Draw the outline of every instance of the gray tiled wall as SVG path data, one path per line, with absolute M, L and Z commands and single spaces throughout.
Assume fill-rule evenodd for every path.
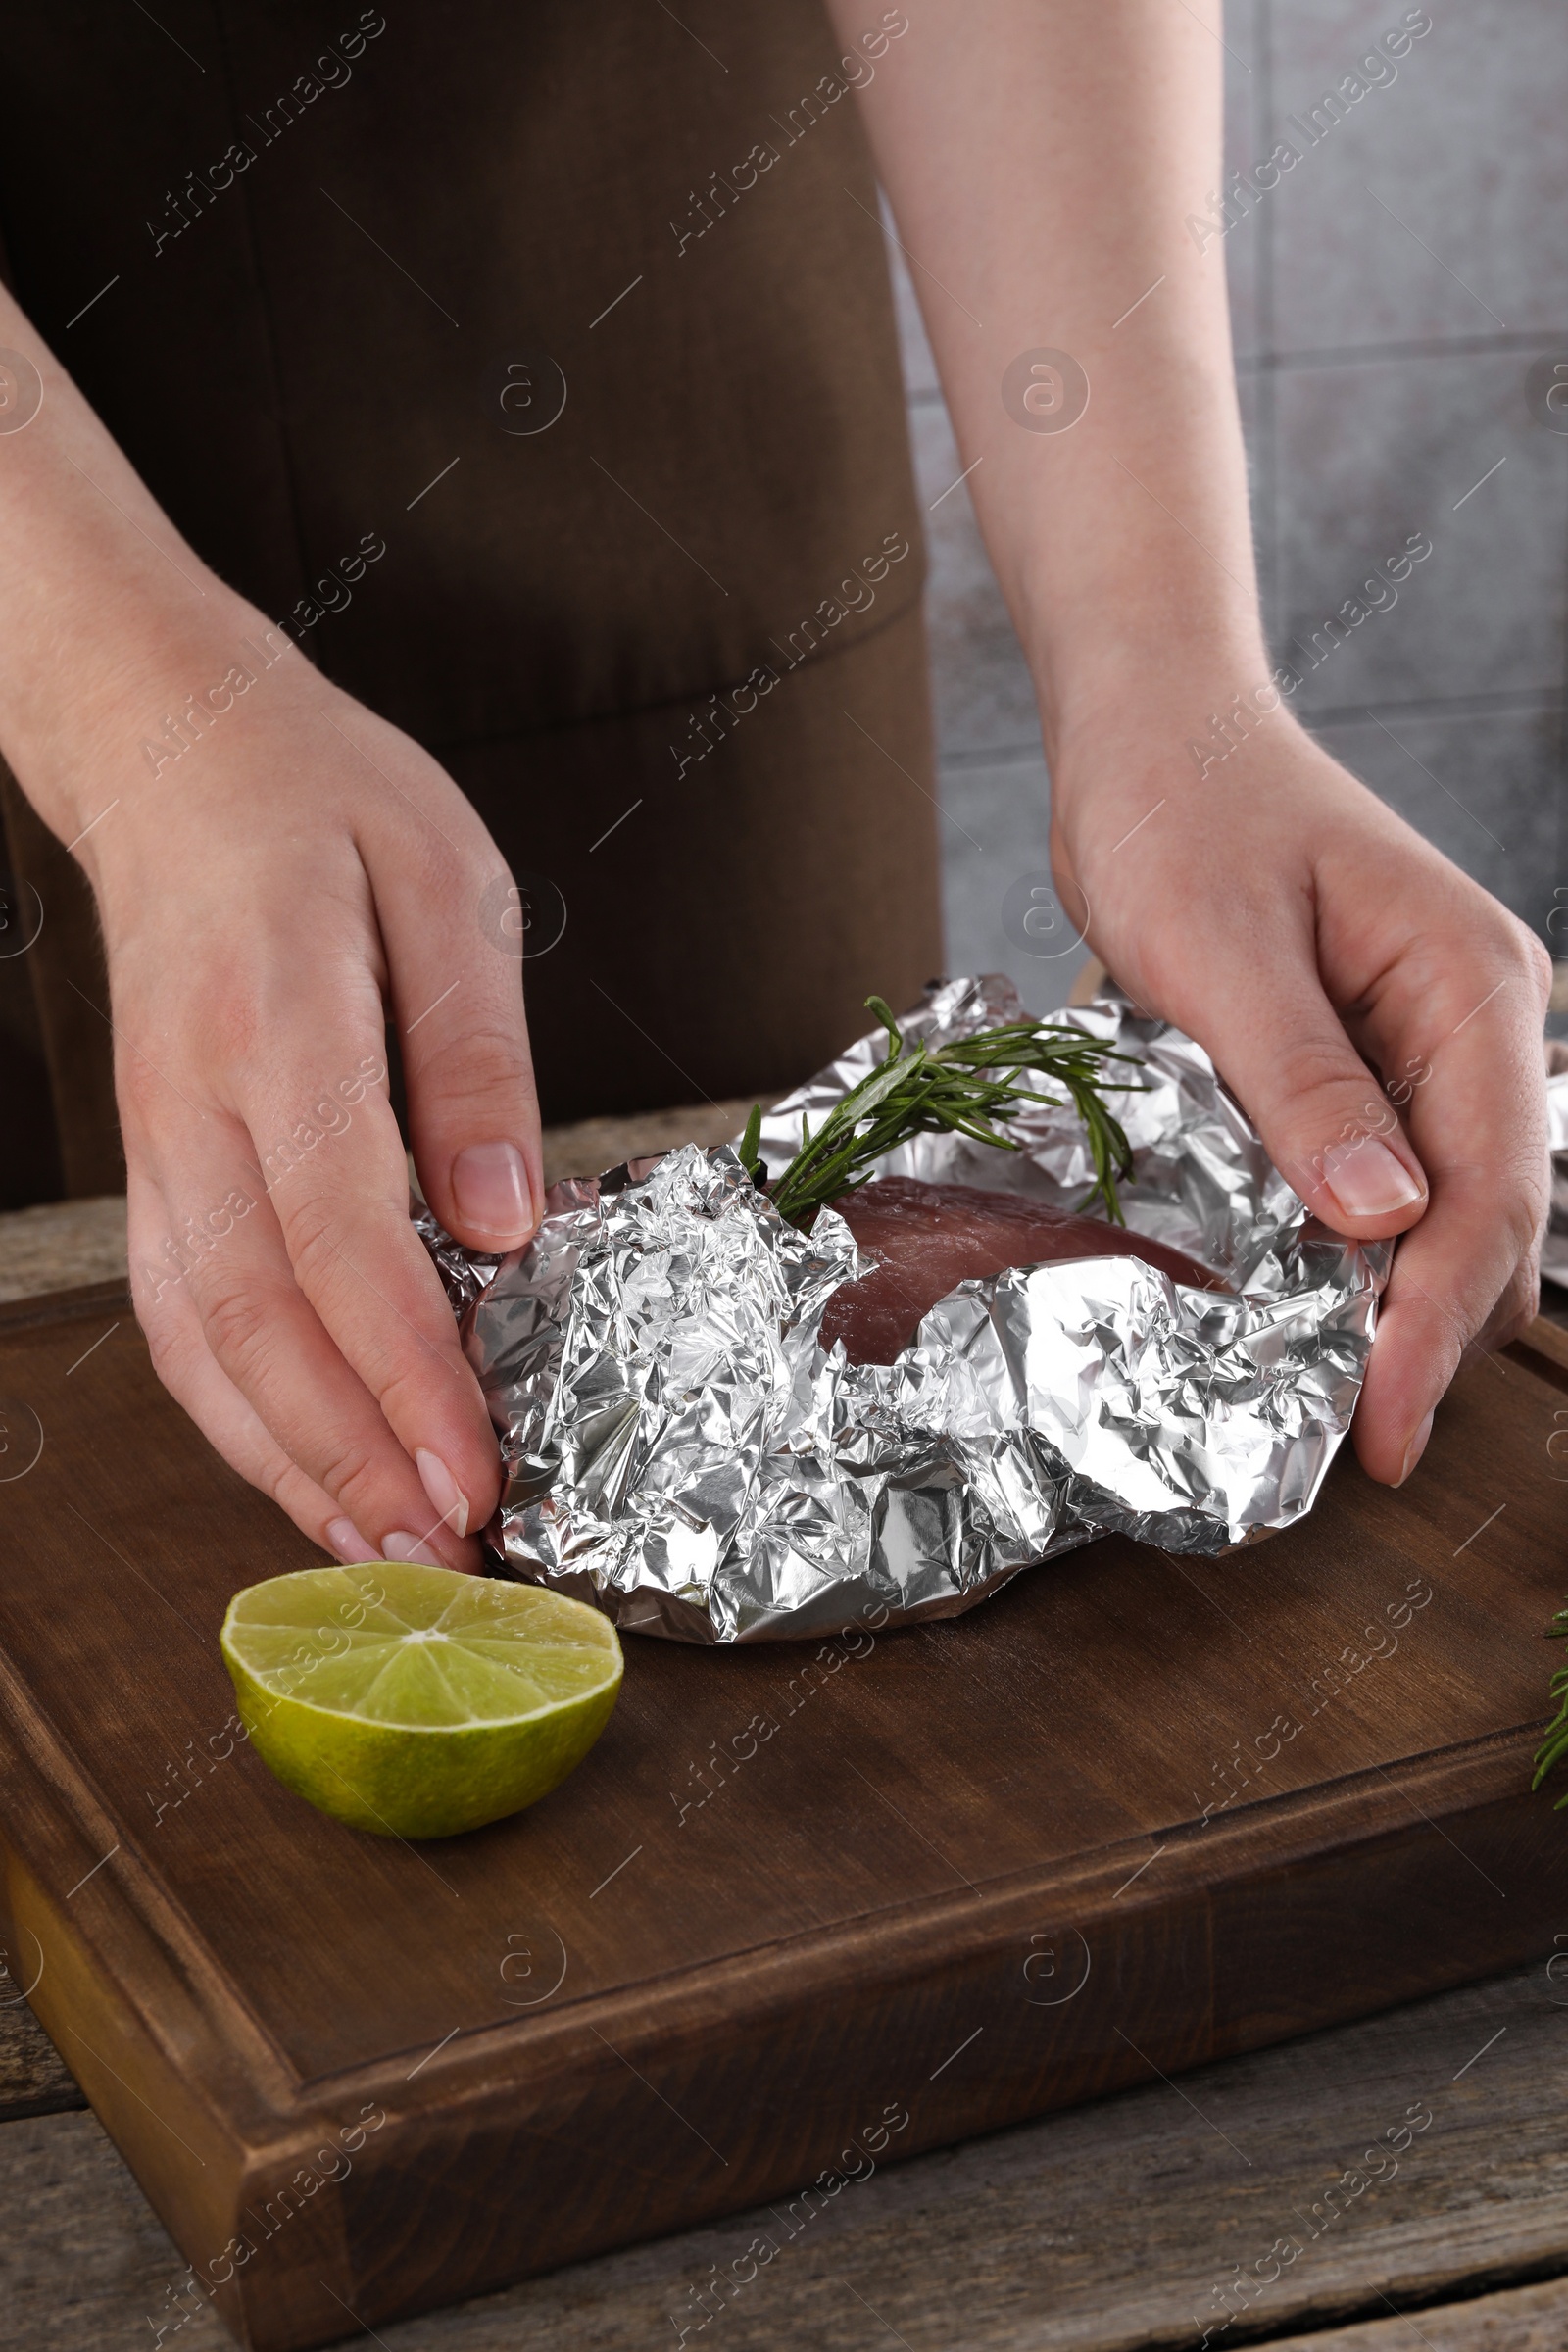
M 1320 628 L 1374 563 L 1422 530 L 1434 547 L 1399 594 L 1306 678 L 1297 707 L 1339 759 L 1565 954 L 1568 878 L 1562 722 L 1568 633 L 1568 432 L 1549 428 L 1545 397 L 1555 361 L 1568 362 L 1568 13 L 1561 0 L 1432 0 L 1432 27 L 1379 86 L 1368 86 L 1225 238 L 1264 607 L 1277 648 Z M 906 273 L 897 269 L 911 424 L 931 548 L 930 622 L 944 809 L 950 967 L 1007 969 L 1037 1009 L 1063 1002 L 1079 957 L 1026 956 L 1003 928 L 1003 899 L 1020 874 L 1045 867 L 1049 789 L 1029 681 L 962 488 L 942 496 L 961 469 Z M 1402 0 L 1229 0 L 1225 27 L 1228 167 L 1247 172 L 1406 15 Z

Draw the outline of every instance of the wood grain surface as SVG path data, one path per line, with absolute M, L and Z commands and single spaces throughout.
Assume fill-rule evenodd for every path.
M 1568 2337 L 1568 2284 L 1555 2280 L 1409 2316 L 1388 2317 L 1362 2325 L 1275 2339 L 1276 2352 L 1409 2352 L 1420 2342 L 1432 2352 L 1559 2352 Z
M 152 1380 L 138 1338 L 102 1295 L 14 1315 L 0 1356 L 9 1428 L 40 1427 L 38 1462 L 0 1487 L 10 1578 L 0 1600 L 14 1788 L 7 1853 L 12 1974 L 44 1968 L 32 2000 L 189 2257 L 210 2276 L 237 2236 L 249 2249 L 219 2296 L 257 2344 L 301 2344 L 582 2253 L 772 2196 L 806 2229 L 889 2158 L 1378 2006 L 1547 1948 L 1563 1899 L 1562 1824 L 1527 1793 L 1568 1518 L 1552 1453 L 1562 1376 L 1518 1352 L 1461 1380 L 1415 1481 L 1397 1496 L 1371 1488 L 1347 1459 L 1305 1527 L 1217 1564 L 1102 1543 L 1029 1578 L 956 1626 L 725 1655 L 639 1643 L 613 1724 L 585 1767 L 535 1815 L 419 1850 L 353 1836 L 301 1807 L 232 1739 L 215 1628 L 233 1587 L 315 1555 L 215 1460 Z M 101 1494 L 79 1465 L 111 1463 Z
M 70 2071 L 36 2022 L 23 1995 L 9 1983 L 9 1972 L 0 1981 L 0 2123 L 21 2118 L 82 2109 L 88 2102 Z
M 37 1204 L 0 1214 L 0 1302 L 104 1282 L 124 1282 L 127 1276 L 126 1202 L 122 1194 Z
M 903 2342 L 912 2352 L 1195 2352 L 1226 2287 L 1289 2231 L 1303 2249 L 1213 2348 L 1259 2341 L 1303 2352 L 1560 2352 L 1568 2279 L 1520 2285 L 1542 2272 L 1568 2273 L 1568 2155 L 1561 2125 L 1568 1988 L 1537 1967 L 887 2168 L 844 2192 L 792 2239 L 769 2208 L 578 2265 L 451 2309 L 374 2328 L 387 2352 L 660 2352 L 715 2293 L 714 2280 L 761 2231 L 782 2241 L 779 2254 L 686 2339 L 690 2352 L 871 2352 Z M 0 2345 L 17 2352 L 127 2352 L 166 2328 L 165 2352 L 222 2352 L 231 2340 L 92 2116 L 59 2115 L 0 2127 Z M 1434 2114 L 1394 2176 L 1368 2188 L 1311 2235 L 1311 2218 L 1375 2132 L 1418 2101 Z M 344 2340 L 370 2341 L 344 2317 Z

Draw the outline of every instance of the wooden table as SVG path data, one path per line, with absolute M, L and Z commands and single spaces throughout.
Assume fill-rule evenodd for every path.
M 702 2287 L 757 2235 L 746 2217 L 576 2266 L 499 2295 L 379 2331 L 390 2352 L 581 2352 L 686 2343 L 751 2352 L 803 2343 L 847 2352 L 887 2344 L 1014 2352 L 1118 2352 L 1242 2340 L 1321 2352 L 1555 2352 L 1568 2335 L 1568 2142 L 1562 2097 L 1568 2039 L 1568 1892 L 1557 1963 L 1546 1950 L 1530 1969 L 909 2162 L 846 2188 L 838 2203 L 706 2322 Z M 24 2002 L 0 1994 L 0 2346 L 90 2352 L 158 2341 L 216 2352 L 229 2341 L 204 2299 L 181 2294 L 182 2263 Z M 123 1270 L 118 1204 L 106 1201 L 0 1217 L 0 1296 L 67 1286 Z M 596 1131 L 553 1138 L 552 1174 L 679 1139 L 680 1130 L 712 1141 L 735 1124 L 727 1104 L 622 1138 Z M 1423 2102 L 1433 2119 L 1388 2178 L 1367 2185 L 1331 2221 L 1324 2196 L 1389 2120 Z M 1276 2239 L 1318 2230 L 1304 2252 L 1239 2310 L 1226 2279 L 1258 2276 Z

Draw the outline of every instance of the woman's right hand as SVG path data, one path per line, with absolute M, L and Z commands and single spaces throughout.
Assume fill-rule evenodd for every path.
M 101 911 L 110 973 L 117 1085 L 127 1165 L 132 1296 L 161 1379 L 233 1467 L 275 1498 L 312 1539 L 345 1558 L 391 1556 L 476 1567 L 475 1537 L 499 1499 L 498 1446 L 440 1282 L 411 1224 L 405 1150 L 387 1095 L 385 1020 L 394 1019 L 402 1048 L 414 1155 L 425 1198 L 450 1231 L 474 1248 L 514 1248 L 533 1230 L 542 1194 L 538 1124 L 516 957 L 506 925 L 510 877 L 483 824 L 446 773 L 406 736 L 331 686 L 252 610 L 227 597 L 165 674 L 124 677 L 75 757 L 106 813 L 80 845 Z M 194 692 L 209 715 L 178 754 L 158 721 Z
M 104 928 L 128 1188 L 133 1297 L 161 1377 L 232 1466 L 275 1497 L 312 1539 L 347 1558 L 385 1554 L 478 1566 L 477 1531 L 500 1495 L 499 1449 L 440 1282 L 411 1224 L 405 1152 L 385 1087 L 386 1020 L 400 1037 L 416 1168 L 432 1209 L 465 1244 L 500 1251 L 528 1238 L 542 1198 L 540 1148 L 510 876 L 488 833 L 459 789 L 418 746 L 332 686 L 185 544 L 4 288 L 0 294 L 0 747 L 33 807 L 90 872 Z

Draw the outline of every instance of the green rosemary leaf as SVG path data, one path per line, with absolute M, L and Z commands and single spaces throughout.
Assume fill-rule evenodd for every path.
M 760 1103 L 756 1103 L 751 1113 L 739 1147 L 739 1157 L 749 1173 L 754 1173 L 760 1165 L 759 1151 L 762 1112 Z
M 878 996 L 873 995 L 864 1001 L 865 1008 L 871 1011 L 883 1024 L 889 1035 L 891 1055 L 896 1058 L 901 1049 L 902 1036 L 897 1019 L 887 1003 Z
M 1560 1702 L 1558 1714 L 1549 1726 L 1545 1737 L 1534 1759 L 1536 1767 L 1531 1789 L 1539 1789 L 1552 1771 L 1568 1754 L 1568 1665 L 1555 1671 L 1550 1688 L 1550 1696 Z M 1568 1640 L 1568 1608 L 1556 1613 L 1552 1626 L 1548 1629 L 1549 1639 Z M 1568 1809 L 1568 1793 L 1557 1799 L 1554 1809 Z
M 1024 1103 L 1073 1104 L 1083 1122 L 1096 1179 L 1083 1204 L 1098 1198 L 1111 1221 L 1122 1222 L 1115 1181 L 1131 1172 L 1131 1147 L 1104 1099 L 1112 1062 L 1136 1066 L 1136 1058 L 1109 1048 L 1068 1025 L 1020 1018 L 941 1048 L 906 1043 L 887 1003 L 874 995 L 864 1002 L 889 1035 L 886 1056 L 825 1115 L 814 1136 L 803 1117 L 801 1149 L 770 1189 L 774 1202 L 786 1219 L 807 1230 L 820 1207 L 868 1180 L 884 1155 L 920 1133 L 948 1131 L 1002 1151 L 1022 1148 L 994 1123 Z M 760 1106 L 749 1121 L 740 1153 L 749 1169 L 757 1164 Z M 1019 1082 L 1027 1073 L 1062 1089 L 1050 1094 Z

